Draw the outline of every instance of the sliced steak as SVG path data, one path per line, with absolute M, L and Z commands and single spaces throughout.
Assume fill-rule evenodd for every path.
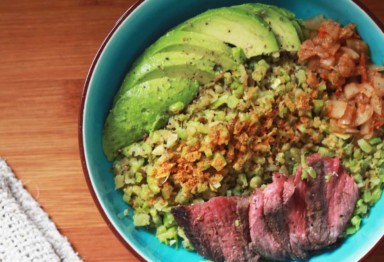
M 328 209 L 328 205 L 326 197 L 326 182 L 324 176 L 324 162 L 320 160 L 306 163 L 315 170 L 317 174 L 316 178 L 309 177 L 306 181 L 307 189 L 304 193 L 304 198 L 306 205 L 307 227 L 307 235 L 309 242 L 309 246 L 305 249 L 316 250 L 321 249 L 328 245 L 329 230 L 327 221 Z
M 254 252 L 258 252 L 261 256 L 275 260 L 285 260 L 290 259 L 289 253 L 286 249 L 281 243 L 281 241 L 278 241 L 273 234 L 270 229 L 264 215 L 264 195 L 262 189 L 256 189 L 251 197 L 250 203 L 249 214 L 249 221 L 251 241 L 250 247 Z
M 281 233 L 279 242 L 287 239 L 284 228 L 285 224 L 287 226 L 289 247 L 290 247 L 290 258 L 296 260 L 305 260 L 315 251 L 323 249 L 335 243 L 341 235 L 345 228 L 353 212 L 358 196 L 358 190 L 353 178 L 349 175 L 341 165 L 338 158 L 323 157 L 318 154 L 314 154 L 307 158 L 307 165 L 315 169 L 317 174 L 316 178 L 309 177 L 305 180 L 301 180 L 302 168 L 299 167 L 295 177 L 274 176 L 273 185 L 268 185 L 264 191 L 264 197 L 268 194 L 269 205 L 275 205 L 280 202 L 277 197 L 281 191 L 281 180 L 284 180 L 284 185 L 282 199 L 282 205 L 284 212 L 281 220 L 281 213 L 274 217 L 275 221 L 283 221 L 278 228 Z M 268 226 L 274 231 L 277 227 L 268 222 Z M 267 206 L 264 198 L 264 214 L 266 214 L 266 209 L 271 209 Z M 272 192 L 275 192 L 275 196 L 272 196 Z M 330 177 L 329 181 L 325 177 Z
M 326 184 L 326 191 L 328 207 L 328 218 L 327 220 L 329 228 L 329 235 L 330 241 L 335 242 L 345 229 L 346 226 L 355 209 L 355 205 L 359 196 L 358 188 L 354 180 L 340 164 L 339 158 L 331 158 L 323 158 L 325 170 L 326 174 L 330 176 L 329 180 Z
M 316 171 L 316 178 L 309 177 L 303 180 L 301 178 L 303 170 L 301 166 L 298 167 L 295 176 L 286 177 L 278 174 L 274 174 L 272 183 L 266 186 L 264 190 L 257 188 L 249 198 L 233 197 L 219 197 L 213 198 L 207 202 L 188 206 L 173 207 L 172 212 L 177 222 L 184 230 L 188 238 L 200 254 L 214 261 L 257 261 L 260 256 L 273 260 L 307 260 L 311 254 L 328 247 L 336 242 L 344 230 L 353 212 L 358 196 L 358 189 L 354 180 L 341 165 L 339 159 L 335 158 L 323 157 L 318 154 L 313 154 L 307 158 L 307 165 Z
M 307 230 L 306 205 L 304 199 L 305 192 L 307 191 L 307 184 L 300 179 L 298 180 L 293 177 L 288 177 L 284 184 L 284 193 L 285 199 L 284 212 L 288 226 L 290 247 L 291 247 L 291 255 L 292 259 L 299 260 L 305 260 L 309 258 L 310 254 L 304 247 L 308 246 L 309 240 L 308 241 Z
M 258 261 L 259 256 L 255 253 L 251 252 L 248 246 L 250 241 L 248 221 L 248 212 L 249 206 L 248 199 L 237 197 L 215 197 L 205 203 L 200 203 L 189 206 L 180 206 L 172 208 L 172 213 L 178 223 L 183 229 L 197 252 L 206 257 L 214 261 Z
M 353 212 L 358 196 L 358 191 L 357 186 L 353 178 L 345 170 L 341 165 L 338 158 L 323 157 L 319 154 L 313 154 L 307 158 L 307 165 L 313 168 L 317 174 L 316 178 L 309 177 L 305 180 L 301 180 L 302 168 L 298 168 L 295 179 L 296 189 L 295 195 L 301 196 L 293 200 L 297 216 L 301 218 L 305 215 L 297 209 L 297 205 L 305 206 L 306 228 L 306 240 L 303 234 L 296 245 L 306 251 L 313 251 L 320 250 L 335 243 L 341 235 L 345 228 Z M 298 204 L 300 200 L 304 200 L 304 203 Z M 326 177 L 330 177 L 328 182 Z M 295 232 L 301 232 L 301 229 Z
M 266 223 L 275 239 L 285 251 L 289 254 L 291 253 L 291 250 L 289 238 L 289 229 L 285 217 L 283 205 L 284 205 L 283 195 L 284 189 L 284 184 L 287 178 L 277 173 L 273 174 L 273 182 L 266 187 L 263 192 L 264 198 L 263 197 L 264 207 L 264 216 Z M 288 196 L 284 196 L 287 198 Z

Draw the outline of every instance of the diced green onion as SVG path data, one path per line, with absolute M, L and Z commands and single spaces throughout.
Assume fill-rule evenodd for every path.
M 308 176 L 307 170 L 308 172 L 308 166 L 306 162 L 306 158 L 304 154 L 302 154 L 301 157 L 301 163 L 300 161 L 302 169 L 301 179 L 303 180 L 307 178 L 308 177 L 307 174 Z
M 115 188 L 118 189 L 122 188 L 125 184 L 124 182 L 125 178 L 123 175 L 118 175 L 116 176 L 115 176 L 114 180 L 115 184 Z
M 378 137 L 373 137 L 375 138 L 371 138 L 369 141 L 369 144 L 372 145 L 376 145 L 382 142 L 382 139 Z
M 354 233 L 358 230 L 354 227 L 348 227 L 346 230 L 346 234 L 349 235 L 355 234 Z
M 179 101 L 180 102 L 177 102 L 171 105 L 168 110 L 172 113 L 175 114 L 179 113 L 184 109 L 185 105 L 183 102 Z
M 257 175 L 253 177 L 250 181 L 250 187 L 253 189 L 257 187 L 260 187 L 263 183 L 263 181 L 260 176 Z
M 214 154 L 213 159 L 211 165 L 218 171 L 222 170 L 227 164 L 227 162 L 224 156 L 217 152 L 215 153 Z
M 136 212 L 133 216 L 133 224 L 136 226 L 145 226 L 150 224 L 150 216 L 148 214 L 142 213 L 138 213 Z
M 371 145 L 364 139 L 359 139 L 357 142 L 359 146 L 361 149 L 362 150 L 366 153 L 371 153 L 373 149 Z
M 335 156 L 334 152 L 333 152 L 327 148 L 325 147 L 319 147 L 318 149 L 318 153 L 319 153 L 323 156 L 333 157 Z
M 317 174 L 314 168 L 312 167 L 308 167 L 307 171 L 309 175 L 313 178 L 316 178 L 317 176 Z
M 246 188 L 248 186 L 248 182 L 245 174 L 243 173 L 242 173 L 238 175 L 237 182 L 242 188 Z
M 359 216 L 354 216 L 351 220 L 352 225 L 356 226 L 358 228 L 360 227 L 361 219 Z
M 322 110 L 324 106 L 324 101 L 322 100 L 318 100 L 316 99 L 312 101 L 314 105 L 314 108 L 313 109 L 316 114 L 320 113 Z
M 372 195 L 371 205 L 375 204 L 380 198 L 382 193 L 382 189 L 379 187 L 377 187 L 373 190 Z

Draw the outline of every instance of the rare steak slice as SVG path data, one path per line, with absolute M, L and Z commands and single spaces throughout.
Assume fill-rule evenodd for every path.
M 266 187 L 263 193 L 264 201 L 264 219 L 275 239 L 284 249 L 288 250 L 290 258 L 294 260 L 306 260 L 314 252 L 326 248 L 335 243 L 342 234 L 353 212 L 358 196 L 358 189 L 354 180 L 341 165 L 338 158 L 323 157 L 318 154 L 313 154 L 307 158 L 307 166 L 316 170 L 316 177 L 309 177 L 303 180 L 301 178 L 303 167 L 299 166 L 295 177 L 285 177 L 281 175 L 275 174 L 273 178 L 273 182 Z M 251 200 L 250 212 L 254 209 L 253 204 L 257 201 Z M 251 233 L 251 239 L 253 239 L 252 230 L 252 224 L 250 221 Z
M 264 215 L 264 192 L 260 189 L 256 189 L 252 195 L 250 200 L 249 217 L 249 221 L 251 241 L 250 246 L 253 251 L 259 253 L 263 257 L 275 260 L 285 260 L 290 259 L 290 255 L 286 248 L 282 244 L 280 240 L 275 238 L 275 236 L 269 227 Z
M 322 160 L 324 163 L 324 174 L 328 177 L 326 185 L 326 192 L 328 207 L 328 214 L 327 219 L 329 230 L 329 241 L 335 242 L 345 229 L 348 222 L 353 213 L 358 196 L 359 198 L 358 188 L 354 180 L 341 165 L 338 158 L 323 157 Z M 312 155 L 316 158 L 320 156 L 317 155 Z
M 306 190 L 303 194 L 306 205 L 307 227 L 307 235 L 309 242 L 309 246 L 306 248 L 312 250 L 317 250 L 323 248 L 329 244 L 329 230 L 327 221 L 328 209 L 328 205 L 326 195 L 326 182 L 324 176 L 324 165 L 323 161 L 319 160 L 314 162 L 307 162 L 308 166 L 312 167 L 316 172 L 316 178 L 312 178 L 310 175 L 306 180 Z
M 311 253 L 303 248 L 308 246 L 307 228 L 306 209 L 306 205 L 304 199 L 304 195 L 306 191 L 306 183 L 299 178 L 297 181 L 293 176 L 288 177 L 284 183 L 284 191 L 283 193 L 285 201 L 284 202 L 284 211 L 286 222 L 288 226 L 290 247 L 291 247 L 291 255 L 292 259 L 299 260 L 307 260 Z
M 295 245 L 307 251 L 314 251 L 322 249 L 335 243 L 341 235 L 345 228 L 353 212 L 358 196 L 358 191 L 357 186 L 354 180 L 341 165 L 338 158 L 323 157 L 319 154 L 313 154 L 307 158 L 307 163 L 308 167 L 312 167 L 316 172 L 316 178 L 309 177 L 305 180 L 301 180 L 302 168 L 298 168 L 297 173 L 295 178 L 296 190 L 293 200 L 293 210 L 295 210 L 297 218 L 301 218 L 306 217 L 306 238 L 302 235 L 296 233 L 302 232 L 302 229 L 290 232 L 297 232 L 293 235 L 296 241 Z M 305 207 L 305 213 L 298 208 L 298 206 Z
M 179 206 L 172 208 L 172 213 L 178 223 L 182 228 L 197 252 L 206 257 L 214 261 L 257 261 L 260 257 L 255 253 L 251 252 L 248 246 L 250 241 L 248 219 L 248 214 L 249 204 L 247 198 L 235 197 L 215 197 L 205 203 L 199 203 L 188 206 Z
M 287 179 L 285 176 L 275 173 L 273 176 L 273 183 L 269 184 L 263 191 L 264 213 L 264 218 L 269 229 L 276 241 L 280 243 L 281 248 L 283 248 L 287 253 L 291 253 L 291 250 L 289 238 L 289 229 L 286 220 L 283 207 L 290 197 L 287 193 L 283 197 L 284 189 L 284 184 Z

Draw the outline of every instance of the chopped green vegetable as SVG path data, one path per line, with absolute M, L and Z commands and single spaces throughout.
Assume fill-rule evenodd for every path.
M 359 146 L 365 153 L 369 153 L 372 152 L 373 149 L 371 145 L 364 139 L 359 139 L 357 142 Z
M 135 226 L 145 226 L 150 224 L 150 216 L 147 214 L 139 213 L 135 213 L 133 217 L 133 221 Z
M 309 179 L 318 177 L 315 169 L 307 165 L 307 156 L 317 152 L 323 156 L 340 158 L 341 163 L 353 177 L 358 185 L 360 196 L 353 215 L 344 233 L 347 235 L 355 233 L 361 226 L 370 209 L 381 197 L 384 184 L 384 143 L 381 137 L 354 140 L 351 136 L 342 136 L 331 132 L 329 121 L 322 112 L 328 95 L 323 86 L 315 91 L 307 85 L 305 68 L 297 66 L 289 56 L 272 59 L 268 58 L 248 61 L 237 69 L 223 73 L 221 78 L 200 88 L 199 94 L 191 104 L 187 105 L 176 102 L 169 107 L 172 116 L 164 128 L 151 132 L 144 140 L 121 149 L 119 155 L 113 166 L 115 177 L 115 187 L 124 191 L 123 199 L 134 209 L 133 222 L 135 226 L 143 226 L 156 229 L 156 235 L 162 243 L 175 246 L 181 241 L 182 246 L 190 251 L 194 249 L 182 230 L 176 223 L 170 211 L 173 206 L 204 202 L 215 196 L 249 196 L 255 188 L 264 188 L 271 180 L 274 172 L 289 176 L 301 168 L 302 179 Z M 329 181 L 334 174 L 326 174 L 325 180 Z

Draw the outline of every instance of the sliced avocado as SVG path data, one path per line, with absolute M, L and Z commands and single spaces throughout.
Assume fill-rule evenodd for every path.
M 126 79 L 127 83 L 132 85 L 152 79 L 166 76 L 171 77 L 175 76 L 188 79 L 201 81 L 202 83 L 206 83 L 212 80 L 215 74 L 214 70 L 215 68 L 215 63 L 202 55 L 184 51 L 171 51 L 173 52 L 159 53 L 154 55 L 145 60 L 145 61 L 136 67 L 131 72 Z
M 297 32 L 301 41 L 304 41 L 305 39 L 301 24 L 300 23 L 299 21 L 295 19 L 296 20 L 291 20 L 291 21 Z
M 257 5 L 264 5 L 264 6 L 274 10 L 274 11 L 278 12 L 282 15 L 286 16 L 287 18 L 291 20 L 292 24 L 294 25 L 299 36 L 301 41 L 305 41 L 303 40 L 305 39 L 303 29 L 301 24 L 301 20 L 296 18 L 295 14 L 292 12 L 284 8 L 277 7 L 277 6 L 261 4 L 260 3 Z
M 117 101 L 107 117 L 103 132 L 103 149 L 108 159 L 111 160 L 116 156 L 116 151 L 125 146 L 142 139 L 144 135 L 164 126 L 171 115 L 169 108 L 176 103 L 186 105 L 188 105 L 197 94 L 199 85 L 197 81 L 184 78 L 174 78 L 164 77 L 147 81 L 139 84 L 129 90 L 122 96 Z
M 172 30 L 162 37 L 160 38 L 152 45 L 147 49 L 140 60 L 142 60 L 161 52 L 179 51 L 193 53 L 201 55 L 214 62 L 218 65 L 223 67 L 224 70 L 227 70 L 236 68 L 238 63 L 243 61 L 235 61 L 235 59 L 232 55 L 232 48 L 221 41 L 215 38 L 195 32 L 191 32 L 176 30 Z
M 260 3 L 258 3 L 254 5 L 257 5 L 262 6 L 273 10 L 277 12 L 291 20 L 295 19 L 296 17 L 294 13 L 284 8 L 278 7 L 273 5 L 269 5 Z
M 274 34 L 269 29 L 268 25 L 263 20 L 256 16 L 249 15 L 229 7 L 215 9 L 209 10 L 195 17 L 190 19 L 175 28 L 178 30 L 197 32 L 215 37 L 224 42 L 242 48 L 247 58 L 279 51 L 279 47 Z
M 189 60 L 195 61 L 197 56 L 199 58 L 197 63 L 202 65 L 204 59 L 214 63 L 215 67 L 220 68 L 224 71 L 237 68 L 238 64 L 243 62 L 239 56 L 234 56 L 234 48 L 232 48 L 218 39 L 205 35 L 199 33 L 175 30 L 172 30 L 160 38 L 148 48 L 144 52 L 135 62 L 127 76 L 124 82 L 124 88 L 120 90 L 115 100 L 128 90 L 135 85 L 135 79 L 142 77 L 143 71 L 147 71 L 151 64 L 153 70 L 160 66 L 161 72 L 151 71 L 144 79 L 152 78 L 158 75 L 165 76 L 177 75 L 180 71 L 182 75 L 186 71 L 191 74 L 195 74 L 197 78 L 202 77 L 205 84 L 207 76 L 211 77 L 212 73 L 201 72 L 199 65 L 196 73 L 190 66 Z M 168 53 L 161 56 L 160 53 Z M 186 55 L 188 58 L 183 59 Z M 181 58 L 178 54 L 182 54 Z
M 194 81 L 198 81 L 203 84 L 211 82 L 215 75 L 215 63 L 209 60 L 203 55 L 182 51 L 171 51 L 173 52 L 158 53 L 145 59 L 139 61 L 126 76 L 122 85 L 115 98 L 115 102 L 125 93 L 137 84 L 153 79 L 167 77 L 185 78 Z
M 281 50 L 290 51 L 297 51 L 301 45 L 301 41 L 295 26 L 292 24 L 291 20 L 284 15 L 286 12 L 281 11 L 279 12 L 274 8 L 270 8 L 270 6 L 261 4 L 245 4 L 241 5 L 231 7 L 231 8 L 242 11 L 247 14 L 256 16 L 264 20 L 270 27 L 275 36 L 279 43 Z

